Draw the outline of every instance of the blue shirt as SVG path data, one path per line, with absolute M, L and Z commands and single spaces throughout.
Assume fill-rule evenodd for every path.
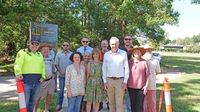
M 44 57 L 44 59 L 46 70 L 46 77 L 47 79 L 53 76 L 53 66 L 54 62 L 52 58 L 50 57 Z
M 89 46 L 85 47 L 83 46 L 81 47 L 80 47 L 76 50 L 79 52 L 83 55 L 87 52 L 91 54 L 93 50 L 93 48 Z
M 55 59 L 55 65 L 58 65 L 61 70 L 65 72 L 68 65 L 72 64 L 71 59 L 70 61 L 70 57 L 72 53 L 73 52 L 69 51 L 65 54 L 62 50 L 61 52 L 58 52 Z M 60 74 L 61 76 L 65 74 Z

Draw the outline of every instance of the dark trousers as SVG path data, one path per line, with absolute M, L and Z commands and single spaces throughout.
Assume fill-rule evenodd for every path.
M 143 112 L 143 106 L 145 94 L 144 96 L 143 91 L 142 89 L 138 89 L 128 88 L 130 98 L 131 104 L 131 111 L 134 112 Z

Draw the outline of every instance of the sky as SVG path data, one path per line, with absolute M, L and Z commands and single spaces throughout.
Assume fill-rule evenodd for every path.
M 179 38 L 192 37 L 194 35 L 200 34 L 200 4 L 191 4 L 191 0 L 174 0 L 173 5 L 173 9 L 179 12 L 180 14 L 179 18 L 179 22 L 178 25 L 172 25 L 174 26 L 169 25 L 165 25 L 164 28 L 166 32 L 168 37 L 171 40 L 175 40 L 173 39 Z

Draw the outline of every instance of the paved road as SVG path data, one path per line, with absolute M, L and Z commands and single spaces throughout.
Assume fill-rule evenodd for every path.
M 14 101 L 12 100 L 16 101 L 18 99 L 16 91 L 16 82 L 14 76 L 0 76 L 0 94 L 1 98 L 0 96 L 0 101 Z M 163 81 L 165 77 L 169 79 L 169 81 L 173 80 L 179 77 L 182 74 L 179 72 L 169 72 L 171 73 L 166 73 L 157 75 L 156 80 L 157 78 L 156 82 L 159 83 L 163 83 Z M 107 110 L 106 109 L 102 109 L 104 110 L 100 112 L 107 112 Z M 64 103 L 65 108 L 67 106 L 66 105 L 68 104 Z M 67 102 L 66 99 L 67 101 L 66 97 L 64 102 L 66 102 Z M 60 112 L 64 112 L 65 109 L 64 107 L 63 111 Z
M 0 91 L 0 94 L 1 98 L 0 96 L 0 101 L 6 101 L 13 100 L 17 100 L 16 86 L 16 82 L 14 76 L 0 76 L 0 89 L 1 87 Z

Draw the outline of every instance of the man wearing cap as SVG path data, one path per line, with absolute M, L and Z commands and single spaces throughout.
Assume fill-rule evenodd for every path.
M 44 112 L 49 112 L 50 106 L 49 108 L 51 101 L 51 97 L 54 92 L 55 84 L 55 82 L 53 72 L 54 63 L 53 58 L 49 56 L 49 52 L 51 48 L 51 45 L 47 43 L 42 43 L 39 48 L 44 58 L 45 65 L 46 71 L 45 76 L 46 74 L 46 79 L 44 79 L 41 85 L 39 96 L 36 103 L 35 107 L 35 111 L 33 112 L 37 112 L 37 110 L 40 100 L 42 97 L 46 97 Z
M 39 43 L 39 37 L 33 36 L 29 42 L 29 46 L 27 49 L 23 49 L 18 52 L 16 58 L 14 65 L 14 70 L 16 77 L 17 81 L 21 79 L 24 83 L 24 88 L 26 100 L 26 104 L 27 110 L 29 112 L 33 112 L 33 110 L 40 88 L 40 82 L 44 79 L 46 78 L 45 73 L 45 66 L 43 57 L 41 53 L 39 51 L 38 53 Z
M 144 111 L 142 112 L 146 112 L 147 110 L 146 106 L 148 105 L 149 109 L 149 111 L 147 112 L 156 112 L 156 75 L 161 72 L 159 61 L 153 58 L 152 54 L 153 48 L 151 46 L 147 45 L 145 45 L 144 48 L 146 52 L 143 56 L 143 57 L 147 62 L 149 69 L 150 73 L 149 80 L 149 84 L 147 89 L 147 93 L 144 101 Z
M 127 88 L 127 83 L 129 76 L 129 69 L 128 64 L 127 53 L 119 48 L 119 39 L 116 37 L 111 37 L 110 42 L 110 44 L 111 50 L 105 53 L 104 56 L 103 64 L 102 66 L 103 76 L 102 76 L 104 84 L 104 88 L 106 89 L 108 97 L 109 103 L 109 112 L 124 112 L 124 108 L 123 103 L 124 93 Z
M 59 81 L 59 85 L 58 100 L 56 108 L 56 111 L 58 111 L 62 109 L 63 100 L 64 96 L 65 80 L 65 75 L 66 69 L 68 65 L 72 64 L 71 59 L 70 61 L 70 57 L 72 53 L 69 49 L 70 47 L 70 46 L 69 42 L 68 42 L 64 40 L 62 46 L 62 51 L 58 52 L 55 59 L 55 66 L 57 70 Z
M 89 39 L 87 37 L 83 37 L 81 41 L 81 42 L 83 46 L 80 47 L 76 50 L 79 52 L 83 55 L 87 52 L 89 52 L 91 55 L 92 53 L 93 48 L 89 46 Z
M 131 108 L 132 112 L 143 112 L 143 105 L 145 94 L 146 96 L 147 89 L 149 78 L 149 71 L 148 66 L 146 61 L 141 58 L 141 57 L 144 53 L 144 49 L 143 47 L 135 46 L 134 47 L 129 50 L 129 51 L 132 55 L 132 58 L 133 59 L 129 60 L 129 64 L 130 72 L 128 83 L 128 90 L 130 98 L 131 104 Z

